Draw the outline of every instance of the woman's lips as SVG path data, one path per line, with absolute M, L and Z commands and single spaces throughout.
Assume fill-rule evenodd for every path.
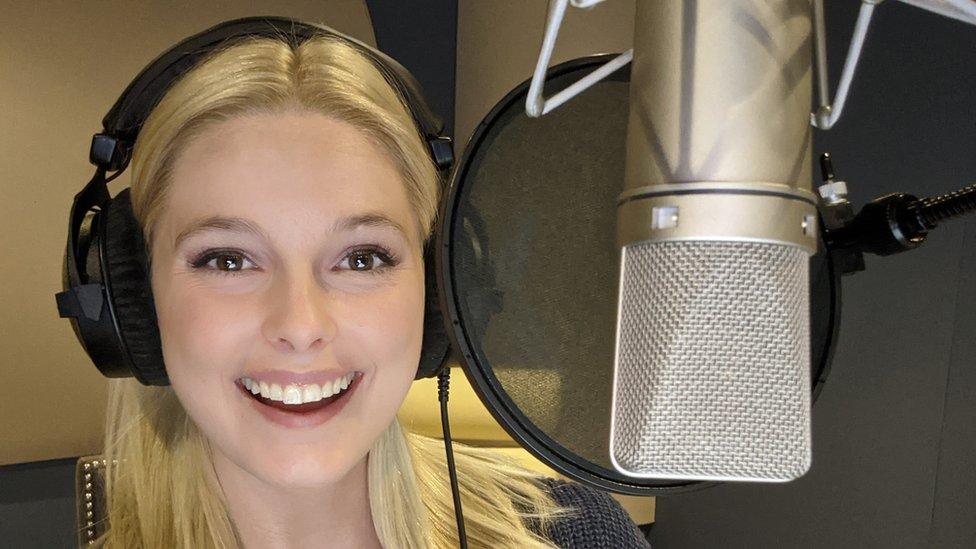
M 316 402 L 305 403 L 300 405 L 288 405 L 253 394 L 239 381 L 235 382 L 239 389 L 250 402 L 254 409 L 266 419 L 278 425 L 291 428 L 307 428 L 321 425 L 342 411 L 348 401 L 353 397 L 362 381 L 362 374 L 357 374 L 353 379 L 348 388 L 340 393 Z

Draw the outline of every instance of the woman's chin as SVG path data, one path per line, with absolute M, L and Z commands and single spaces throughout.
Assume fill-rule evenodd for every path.
M 311 491 L 328 488 L 341 483 L 348 478 L 357 468 L 357 463 L 339 459 L 334 455 L 330 455 L 331 459 L 324 459 L 324 454 L 319 451 L 318 455 L 298 456 L 292 454 L 279 460 L 273 460 L 261 471 L 255 471 L 256 475 L 268 484 L 292 491 Z M 365 479 L 365 468 L 362 475 Z

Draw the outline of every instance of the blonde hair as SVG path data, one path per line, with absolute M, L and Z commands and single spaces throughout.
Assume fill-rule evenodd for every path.
M 149 244 L 164 203 L 175 157 L 191 138 L 212 123 L 252 113 L 279 113 L 294 109 L 325 114 L 353 125 L 392 159 L 401 176 L 425 242 L 435 223 L 441 183 L 412 117 L 401 98 L 367 57 L 344 41 L 324 34 L 294 47 L 285 40 L 252 37 L 220 49 L 183 76 L 165 95 L 144 123 L 133 152 L 131 194 L 134 213 Z M 104 445 L 108 530 L 96 544 L 105 547 L 236 547 L 241 544 L 213 468 L 210 443 L 183 409 L 171 387 L 147 387 L 130 378 L 110 381 Z M 458 541 L 443 441 L 403 431 L 396 418 L 370 448 L 368 463 L 369 503 L 376 533 L 385 548 L 457 547 Z M 537 475 L 488 450 L 455 443 L 455 457 L 467 538 L 472 547 L 553 547 L 544 537 L 550 522 L 571 512 L 555 503 Z

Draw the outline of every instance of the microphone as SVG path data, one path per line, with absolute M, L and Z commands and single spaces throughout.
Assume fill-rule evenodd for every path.
M 809 0 L 784 0 L 768 3 L 739 0 L 700 0 L 696 2 L 637 2 L 627 136 L 624 191 L 618 197 L 617 224 L 620 270 L 609 447 L 612 466 L 625 475 L 643 478 L 783 482 L 803 476 L 811 465 L 811 420 L 809 259 L 817 249 L 817 198 L 811 189 L 812 10 Z

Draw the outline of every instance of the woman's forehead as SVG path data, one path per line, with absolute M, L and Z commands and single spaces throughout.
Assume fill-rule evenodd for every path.
M 175 160 L 165 209 L 185 223 L 213 216 L 291 220 L 333 226 L 353 217 L 369 214 L 384 216 L 405 228 L 416 224 L 401 177 L 388 157 L 351 125 L 316 114 L 298 113 L 278 115 L 252 115 L 219 123 L 198 134 Z
M 403 186 L 398 173 L 391 160 L 359 130 L 349 124 L 314 113 L 288 113 L 251 115 L 214 124 L 193 138 L 175 158 L 172 182 L 186 188 L 205 191 L 220 186 L 234 188 L 236 192 L 265 191 L 269 187 L 286 191 L 306 185 L 320 190 L 325 194 L 334 194 L 338 190 L 346 190 L 353 198 L 370 190 L 387 192 Z

